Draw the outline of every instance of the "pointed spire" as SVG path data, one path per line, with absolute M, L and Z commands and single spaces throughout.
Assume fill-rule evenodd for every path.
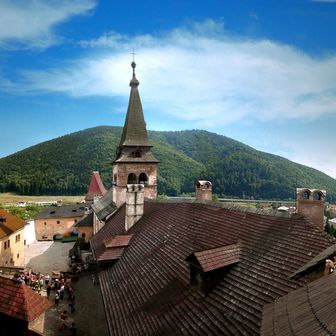
M 88 191 L 85 197 L 85 201 L 88 202 L 93 202 L 95 197 L 101 197 L 105 195 L 106 191 L 98 171 L 94 171 L 92 174 L 91 180 Z
M 138 89 L 139 82 L 136 77 L 135 72 L 136 63 L 133 61 L 131 64 L 133 71 L 132 80 L 131 78 L 130 85 L 131 89 L 128 108 L 125 122 L 122 135 L 121 140 L 119 147 L 124 146 L 140 146 L 151 147 L 148 137 L 142 106 Z

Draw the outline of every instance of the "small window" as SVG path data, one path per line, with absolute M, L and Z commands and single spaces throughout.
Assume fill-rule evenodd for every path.
M 141 173 L 139 177 L 139 184 L 144 184 L 142 185 L 147 186 L 148 184 L 148 178 L 146 174 L 145 173 Z
M 304 191 L 303 194 L 303 199 L 309 199 L 309 192 L 308 191 Z
M 47 224 L 45 221 L 44 223 L 45 227 Z
M 127 184 L 137 184 L 137 178 L 135 174 L 133 173 L 129 174 L 128 177 Z
M 57 221 L 57 224 L 60 224 L 60 221 Z
M 18 253 L 17 255 L 17 259 L 19 259 L 20 255 Z
M 317 192 L 313 194 L 314 201 L 315 200 L 321 200 L 322 196 L 321 198 L 321 193 Z
M 8 248 L 10 248 L 10 240 L 8 240 L 7 243 Z
M 73 209 L 72 212 L 77 212 L 77 210 L 75 209 Z
M 76 220 L 75 218 L 74 223 L 77 223 L 77 219 Z
M 4 242 L 4 248 L 6 251 L 7 247 L 7 242 Z
M 50 211 L 50 214 L 55 214 L 55 211 Z
M 84 233 L 82 233 L 82 238 L 85 238 L 86 236 L 86 234 Z

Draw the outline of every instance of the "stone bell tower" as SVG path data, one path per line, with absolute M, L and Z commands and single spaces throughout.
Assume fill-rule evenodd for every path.
M 139 82 L 136 77 L 135 72 L 136 63 L 133 61 L 131 65 L 133 69 L 133 73 L 132 78 L 129 84 L 131 88 L 127 113 L 120 143 L 117 149 L 116 158 L 113 164 L 113 200 L 118 207 L 125 203 L 126 199 L 126 195 L 127 185 L 132 184 L 140 184 L 144 186 L 144 198 L 156 199 L 157 195 L 157 165 L 159 161 L 155 159 L 151 151 L 152 146 L 149 141 L 142 106 L 138 89 Z

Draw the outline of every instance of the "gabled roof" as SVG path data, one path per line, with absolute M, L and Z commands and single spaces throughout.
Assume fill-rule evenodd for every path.
M 105 194 L 104 196 L 93 203 L 91 207 L 95 213 L 99 220 L 104 220 L 111 214 L 115 211 L 117 207 L 113 201 L 113 188 L 110 188 Z
M 118 236 L 114 236 L 109 239 L 105 241 L 105 246 L 106 248 L 123 247 L 128 246 L 130 241 L 132 237 L 132 235 L 116 235 Z
M 133 234 L 130 244 L 124 251 L 118 262 L 100 272 L 99 277 L 110 333 L 114 335 L 159 335 L 163 334 L 204 335 L 259 335 L 263 306 L 306 283 L 303 279 L 290 279 L 289 275 L 333 243 L 334 241 L 301 216 L 291 218 L 270 216 L 200 203 L 146 201 L 143 216 L 126 234 Z M 219 281 L 215 288 L 206 295 L 190 284 L 190 271 L 185 259 L 196 251 L 210 250 L 219 247 L 235 244 L 240 241 L 241 251 L 238 263 L 234 263 Z M 125 204 L 113 215 L 91 241 L 91 245 L 95 253 L 99 250 L 106 240 L 113 236 L 125 234 L 125 208 Z
M 336 305 L 336 275 L 331 274 L 313 282 L 304 287 L 294 291 L 272 303 L 264 307 L 261 331 L 261 336 L 276 335 L 284 335 L 289 336 L 302 335 L 306 336 L 321 335 L 336 335 L 336 329 L 335 317 Z
M 92 174 L 91 180 L 88 191 L 85 197 L 85 201 L 88 202 L 92 202 L 96 196 L 103 196 L 106 192 L 106 190 L 104 186 L 98 171 L 94 171 Z
M 14 216 L 8 212 L 3 209 L 0 208 L 0 239 L 10 235 L 16 231 L 23 228 L 25 225 L 25 221 L 21 220 L 21 219 Z
M 52 306 L 52 303 L 35 292 L 29 287 L 19 281 L 2 277 L 0 275 L 0 313 L 22 320 L 29 322 L 34 320 L 49 308 Z
M 291 273 L 290 277 L 296 277 L 302 275 L 307 272 L 313 268 L 317 266 L 317 267 L 325 264 L 325 261 L 327 258 L 332 259 L 331 257 L 336 251 L 336 244 L 333 244 L 322 251 L 316 256 L 310 260 L 292 274 Z
M 195 252 L 185 260 L 189 261 L 193 256 L 197 261 L 204 272 L 208 272 L 228 266 L 236 263 L 240 261 L 240 244 L 238 243 L 215 248 L 197 252 Z
M 57 206 L 55 205 L 47 208 L 38 214 L 35 218 L 36 219 L 62 218 L 83 217 L 85 214 L 87 210 L 91 205 L 92 204 L 88 204 L 82 203 L 80 204 L 74 204 Z
M 125 249 L 129 244 L 132 237 L 132 235 L 117 235 L 109 239 L 104 242 L 103 246 L 100 247 L 100 249 L 96 249 L 96 253 L 95 256 L 98 262 L 105 262 L 118 259 L 123 255 Z

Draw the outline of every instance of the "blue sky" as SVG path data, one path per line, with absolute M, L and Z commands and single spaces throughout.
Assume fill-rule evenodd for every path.
M 87 0 L 1 0 L 0 5 L 0 113 L 1 119 L 0 158 L 40 142 L 97 125 L 123 125 L 128 101 L 132 54 L 136 53 L 136 72 L 140 83 L 139 87 L 148 128 L 154 130 L 204 129 L 234 138 L 260 150 L 280 155 L 300 163 L 314 167 L 336 178 L 336 153 L 335 144 L 336 105 L 336 1 L 288 0 L 269 1 L 245 0 L 172 1 L 130 0 L 123 4 L 119 1 Z

